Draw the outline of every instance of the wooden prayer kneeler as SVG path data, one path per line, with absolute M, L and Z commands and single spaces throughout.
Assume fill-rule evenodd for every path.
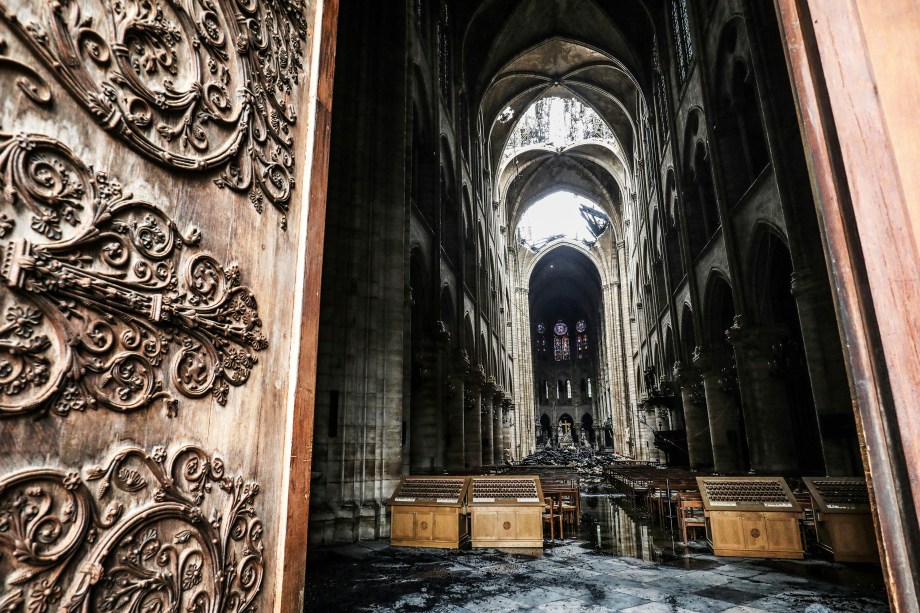
M 468 506 L 471 517 L 473 547 L 518 547 L 543 548 L 543 528 L 542 515 L 544 507 L 543 494 L 538 476 L 472 476 Z
M 469 477 L 429 476 L 409 476 L 402 479 L 389 503 L 391 514 L 390 540 L 392 545 L 399 546 L 442 548 L 458 548 L 469 539 L 469 519 L 465 507 L 470 481 Z
M 818 545 L 833 555 L 835 561 L 879 563 L 879 557 L 866 484 L 864 479 L 859 477 L 814 477 L 803 479 L 815 504 L 815 520 Z
M 705 508 L 707 538 L 716 556 L 726 556 L 804 559 L 804 551 L 799 525 L 802 509 L 795 499 L 784 479 L 780 477 L 696 477 Z

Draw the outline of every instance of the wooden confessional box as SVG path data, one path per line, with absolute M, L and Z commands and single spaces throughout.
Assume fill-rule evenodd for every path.
M 470 540 L 469 519 L 465 509 L 470 482 L 469 477 L 416 477 L 410 476 L 402 479 L 389 503 L 391 510 L 391 545 L 398 546 L 442 548 L 458 548 Z
M 478 476 L 472 477 L 469 506 L 471 518 L 473 547 L 543 547 L 542 515 L 544 507 L 543 496 L 539 476 Z
M 765 558 L 804 558 L 804 551 L 799 522 L 802 510 L 782 477 L 697 477 L 705 509 L 707 538 L 716 556 L 760 557 Z
M 818 545 L 833 555 L 835 561 L 879 563 L 879 556 L 868 496 L 868 491 L 865 479 L 858 477 L 823 477 L 819 478 L 805 478 L 804 482 L 814 500 L 816 529 Z

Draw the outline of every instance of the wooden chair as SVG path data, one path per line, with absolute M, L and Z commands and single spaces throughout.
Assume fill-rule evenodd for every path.
M 795 492 L 794 497 L 801 507 L 803 512 L 802 517 L 799 522 L 803 546 L 807 549 L 808 540 L 807 536 L 810 532 L 816 541 L 817 540 L 816 519 L 814 507 L 814 501 L 810 493 L 806 492 L 803 493 Z
M 564 540 L 563 525 L 563 517 L 560 511 L 560 505 L 555 496 L 544 496 L 544 511 L 542 515 L 544 529 L 548 523 L 550 530 L 550 538 L 551 542 L 555 542 L 555 528 L 557 522 L 559 527 L 560 540 Z
M 705 515 L 703 502 L 699 494 L 691 493 L 680 493 L 678 496 L 677 508 L 678 524 L 682 537 L 682 541 L 685 545 L 688 544 L 688 531 L 701 529 L 705 531 Z
M 579 510 L 578 490 L 566 490 L 559 493 L 560 508 L 564 524 L 568 525 L 573 529 L 577 529 L 580 523 Z

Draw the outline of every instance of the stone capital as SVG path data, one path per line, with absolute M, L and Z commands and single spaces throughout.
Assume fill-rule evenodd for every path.
M 719 372 L 725 360 L 720 356 L 700 346 L 696 346 L 693 352 L 692 365 L 702 378 L 703 377 Z
M 806 268 L 801 270 L 793 272 L 791 278 L 790 290 L 793 296 L 804 296 L 826 288 L 828 287 L 828 281 L 825 276 L 821 274 L 816 274 L 811 268 Z
M 676 361 L 673 368 L 673 375 L 674 379 L 681 388 L 689 387 L 700 381 L 701 376 L 700 369 L 694 365 L 686 365 Z
M 441 349 L 447 348 L 451 343 L 451 334 L 446 324 L 441 320 L 436 320 L 434 327 L 434 334 L 437 345 Z
M 740 322 L 736 319 L 735 324 L 726 331 L 726 338 L 736 351 L 749 354 L 759 352 L 769 352 L 776 345 L 782 342 L 789 337 L 789 329 L 783 325 L 751 325 Z
M 471 361 L 469 355 L 463 348 L 458 350 L 454 356 L 454 368 L 457 373 L 461 375 L 468 375 L 471 371 Z
M 467 382 L 471 385 L 481 385 L 485 380 L 485 374 L 484 370 L 481 365 L 477 364 L 472 366 L 466 378 Z

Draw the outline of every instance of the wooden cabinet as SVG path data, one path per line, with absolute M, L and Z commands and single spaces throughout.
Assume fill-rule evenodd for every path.
M 862 478 L 854 477 L 805 478 L 804 480 L 814 502 L 815 512 L 815 520 L 818 544 L 833 555 L 835 561 L 879 563 L 879 556 L 871 514 L 866 483 Z
M 779 558 L 804 558 L 804 552 L 799 525 L 801 510 L 783 479 L 776 477 L 698 477 L 697 481 L 703 498 L 707 521 L 707 535 L 715 555 L 720 556 Z
M 469 540 L 469 518 L 465 510 L 469 481 L 469 477 L 405 477 L 398 486 L 389 504 L 391 508 L 391 544 L 397 546 L 445 548 L 458 548 Z
M 543 503 L 543 496 L 538 476 L 490 476 L 472 478 L 469 507 L 472 527 L 472 547 L 543 547 L 542 523 Z
M 542 532 L 541 507 L 535 510 L 531 507 L 515 507 L 472 507 L 471 511 L 472 531 L 472 542 L 474 547 L 542 547 L 543 543 Z

